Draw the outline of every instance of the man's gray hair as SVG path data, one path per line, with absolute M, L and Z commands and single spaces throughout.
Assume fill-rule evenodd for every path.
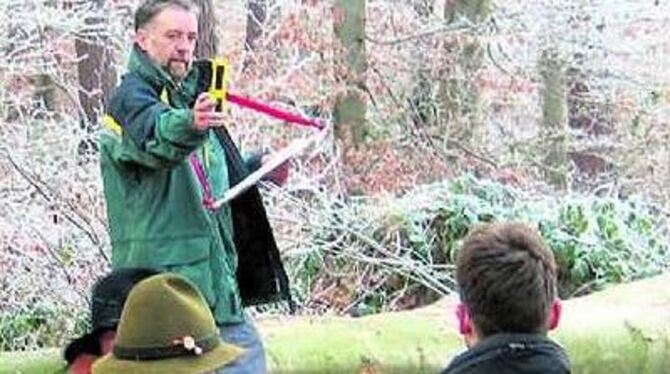
M 190 0 L 144 0 L 140 6 L 136 10 L 134 18 L 134 23 L 135 31 L 138 30 L 149 22 L 160 12 L 167 8 L 176 6 L 188 11 L 191 11 L 197 14 L 198 9 L 194 3 Z

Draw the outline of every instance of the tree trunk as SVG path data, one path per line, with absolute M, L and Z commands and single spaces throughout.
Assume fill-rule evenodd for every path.
M 419 53 L 424 48 L 415 48 L 413 60 L 417 62 L 417 66 L 414 86 L 409 100 L 410 110 L 410 116 L 414 125 L 421 128 L 431 127 L 436 124 L 436 108 L 433 96 L 435 89 L 435 80 L 430 68 L 427 64 L 427 59 Z M 419 19 L 427 21 L 434 9 L 435 0 L 414 0 L 412 6 Z
M 297 318 L 289 322 L 282 319 L 261 321 L 257 324 L 262 334 L 266 336 L 268 349 L 274 359 L 271 371 L 275 373 L 309 372 L 356 373 L 438 373 L 455 355 L 463 350 L 462 338 L 458 335 L 455 314 L 456 298 L 448 297 L 430 306 L 410 311 L 380 314 L 360 318 L 330 317 L 311 317 Z M 640 373 L 653 374 L 670 373 L 670 320 L 668 316 L 670 305 L 670 273 L 629 284 L 612 286 L 604 291 L 563 302 L 563 316 L 557 330 L 549 335 L 564 346 L 572 363 L 572 373 Z M 301 336 L 300 341 L 296 342 L 295 336 Z
M 52 78 L 49 74 L 37 74 L 33 79 L 34 86 L 35 91 L 33 96 L 35 101 L 42 104 L 45 110 L 52 112 L 56 110 L 55 104 L 56 100 L 56 87 Z M 37 115 L 41 117 L 41 114 Z
M 216 20 L 215 9 L 212 0 L 195 0 L 194 2 L 197 6 L 199 10 L 198 27 L 198 38 L 196 46 L 195 57 L 198 59 L 207 59 L 217 56 L 218 52 L 219 39 L 217 34 L 218 28 L 218 24 Z
M 264 32 L 265 23 L 266 23 L 268 15 L 268 0 L 249 0 L 247 7 L 247 18 L 245 42 L 245 49 L 248 51 L 253 51 L 257 49 L 257 44 Z
M 484 51 L 478 39 L 474 34 L 457 41 L 448 41 L 445 50 L 447 56 L 445 78 L 441 83 L 440 92 L 444 125 L 448 127 L 448 137 L 455 140 L 469 143 L 481 126 L 480 89 L 477 84 L 477 76 L 482 68 Z M 444 18 L 447 23 L 455 23 L 464 18 L 472 24 L 482 23 L 489 17 L 492 7 L 491 0 L 446 0 L 444 11 Z
M 248 0 L 247 7 L 247 18 L 245 40 L 244 50 L 246 51 L 243 64 L 243 70 L 247 70 L 254 64 L 255 60 L 253 52 L 257 51 L 262 47 L 264 53 L 269 53 L 276 52 L 276 48 L 268 41 L 262 40 L 268 33 L 268 29 L 279 16 L 279 9 L 276 5 L 276 0 Z
M 341 139 L 350 139 L 354 146 L 358 146 L 367 136 L 366 122 L 365 77 L 366 68 L 365 33 L 365 20 L 366 0 L 336 0 L 334 11 L 335 18 L 334 31 L 343 48 L 336 58 L 337 65 L 343 67 L 344 74 L 337 77 L 339 81 L 344 81 L 346 85 L 346 92 L 337 98 L 334 110 L 334 119 L 337 136 Z
M 460 17 L 466 17 L 470 22 L 477 23 L 484 22 L 491 12 L 492 8 L 491 0 L 446 0 L 445 7 L 445 19 L 449 22 L 454 22 Z
M 568 126 L 566 80 L 566 68 L 557 51 L 551 48 L 542 52 L 539 69 L 544 83 L 542 95 L 543 125 L 546 136 L 547 152 L 543 164 L 546 168 L 545 174 L 549 182 L 556 188 L 565 191 L 568 187 Z
M 78 93 L 80 104 L 85 116 L 82 120 L 86 129 L 92 130 L 104 108 L 105 101 L 108 94 L 113 88 L 116 82 L 116 72 L 114 68 L 113 52 L 108 45 L 106 38 L 92 33 L 75 38 L 75 49 L 78 60 L 77 68 L 79 85 Z M 90 15 L 85 20 L 86 24 L 93 28 L 99 27 L 106 28 L 106 20 L 102 17 Z M 100 12 L 104 5 L 104 0 L 94 0 L 92 3 L 95 10 Z

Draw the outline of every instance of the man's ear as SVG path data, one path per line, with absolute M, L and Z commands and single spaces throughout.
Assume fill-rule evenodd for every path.
M 559 324 L 562 311 L 562 305 L 560 300 L 557 297 L 552 303 L 548 320 L 548 330 L 554 330 Z
M 460 335 L 468 335 L 472 333 L 472 329 L 471 320 L 467 308 L 464 303 L 459 303 L 456 308 L 456 315 L 458 323 L 459 331 Z
M 149 36 L 145 29 L 139 28 L 136 32 L 134 36 L 134 43 L 139 46 L 141 50 L 146 51 L 147 49 L 148 40 Z

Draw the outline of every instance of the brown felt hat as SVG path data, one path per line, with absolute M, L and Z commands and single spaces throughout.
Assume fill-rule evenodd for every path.
M 93 374 L 136 373 L 158 373 L 191 374 L 204 373 L 221 368 L 237 359 L 244 352 L 241 348 L 225 343 L 220 339 L 218 330 L 210 310 L 202 295 L 192 283 L 178 275 L 167 273 L 154 276 L 142 281 L 135 286 L 128 297 L 122 313 L 114 345 L 113 352 L 98 360 L 93 367 Z

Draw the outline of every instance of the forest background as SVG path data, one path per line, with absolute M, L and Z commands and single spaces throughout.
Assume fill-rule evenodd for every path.
M 558 258 L 561 297 L 566 298 L 587 294 L 608 284 L 626 282 L 664 272 L 670 263 L 668 220 L 670 169 L 670 72 L 670 4 L 661 1 L 609 0 L 323 0 L 198 0 L 202 10 L 198 57 L 227 56 L 232 66 L 230 90 L 333 123 L 328 138 L 294 159 L 290 182 L 284 189 L 263 184 L 263 193 L 302 314 L 362 315 L 417 308 L 454 292 L 453 263 L 461 239 L 479 222 L 517 219 L 538 228 Z M 0 351 L 59 346 L 86 328 L 89 287 L 109 269 L 110 248 L 96 142 L 104 99 L 123 72 L 131 43 L 134 0 L 0 0 L 0 290 Z M 312 134 L 311 130 L 287 125 L 247 110 L 230 106 L 232 136 L 246 149 L 276 150 Z M 285 306 L 275 305 L 253 311 L 258 315 L 285 314 Z

